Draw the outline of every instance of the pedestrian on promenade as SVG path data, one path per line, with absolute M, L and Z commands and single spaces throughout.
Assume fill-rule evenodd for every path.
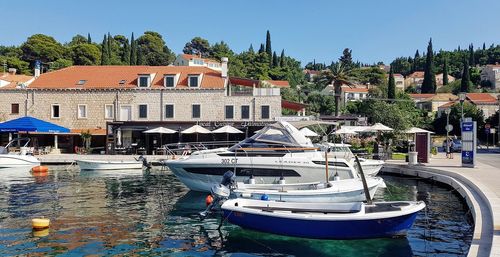
M 455 144 L 453 140 L 451 138 L 450 140 L 450 148 L 449 146 L 450 152 L 450 159 L 453 159 L 453 155 Z
M 451 158 L 450 153 L 450 138 L 446 138 L 445 143 L 446 158 Z

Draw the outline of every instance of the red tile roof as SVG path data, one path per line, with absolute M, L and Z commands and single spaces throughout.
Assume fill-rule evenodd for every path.
M 308 106 L 305 104 L 295 102 L 284 100 L 282 100 L 281 103 L 282 108 L 296 111 L 300 111 Z
M 456 105 L 456 101 L 449 101 L 451 102 L 447 102 L 447 103 L 440 106 L 437 108 L 448 108 L 454 105 L 455 103 Z
M 497 99 L 490 94 L 488 93 L 467 93 L 466 96 L 471 102 L 477 105 L 483 105 L 487 104 L 488 105 L 493 104 L 497 104 Z
M 409 94 L 411 98 L 415 99 L 419 99 L 420 100 L 430 98 L 436 95 L 434 94 L 426 93 L 428 94 Z
M 200 88 L 209 89 L 224 89 L 224 80 L 221 76 L 221 73 L 202 66 L 72 66 L 63 69 L 43 74 L 32 83 L 28 88 L 41 89 L 94 89 L 137 88 L 139 74 L 153 74 L 151 84 L 151 88 L 162 88 L 164 84 L 164 75 L 169 74 L 180 74 L 176 88 L 188 89 L 188 75 L 195 74 L 203 74 L 201 79 Z M 87 80 L 83 85 L 76 85 L 81 80 Z M 119 83 L 124 79 L 124 85 Z
M 422 71 L 416 71 L 414 72 L 407 77 L 411 78 L 423 78 L 424 76 L 424 72 Z
M 290 87 L 289 82 L 284 80 L 266 80 L 265 82 L 269 83 L 274 86 L 279 87 Z
M 364 93 L 368 93 L 369 90 L 366 88 L 356 88 L 342 87 L 342 91 L 345 92 L 353 93 L 355 92 Z
M 394 73 L 393 76 L 396 77 L 403 77 L 403 75 L 398 73 Z

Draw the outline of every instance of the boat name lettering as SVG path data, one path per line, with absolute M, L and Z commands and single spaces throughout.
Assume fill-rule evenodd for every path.
M 237 163 L 237 159 L 235 158 L 229 159 L 231 158 L 224 158 L 222 159 L 221 160 L 221 164 L 233 164 Z

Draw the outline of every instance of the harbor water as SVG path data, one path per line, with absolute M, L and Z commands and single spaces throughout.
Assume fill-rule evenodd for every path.
M 407 237 L 363 240 L 314 240 L 273 235 L 248 230 L 226 223 L 219 228 L 220 220 L 216 217 L 200 220 L 197 214 L 205 208 L 205 194 L 190 191 L 178 181 L 172 173 L 155 169 L 149 172 L 133 171 L 81 172 L 77 170 L 65 171 L 51 171 L 46 175 L 34 176 L 23 170 L 0 170 L 0 256 L 17 256 L 21 255 L 38 256 L 114 256 L 320 256 L 466 256 L 472 237 L 473 227 L 468 209 L 458 194 L 447 186 L 416 178 L 407 177 L 383 176 L 388 187 L 375 195 L 377 200 L 424 200 L 428 207 L 419 213 L 413 228 L 409 231 Z M 43 217 L 51 219 L 50 229 L 35 231 L 31 229 L 31 218 Z

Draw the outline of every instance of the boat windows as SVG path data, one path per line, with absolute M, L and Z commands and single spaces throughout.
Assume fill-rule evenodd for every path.
M 343 162 L 339 162 L 329 161 L 328 164 L 330 166 L 344 167 L 348 167 L 348 165 L 347 164 Z M 326 162 L 324 161 L 313 161 L 313 163 L 320 165 L 325 165 Z
M 272 169 L 264 168 L 266 169 L 258 168 L 254 168 L 236 167 L 236 176 L 250 177 L 251 175 L 255 176 L 264 177 L 282 177 L 280 176 L 287 177 L 300 177 L 300 174 L 294 170 L 288 169 Z M 223 167 L 217 168 L 215 167 L 211 168 L 199 167 L 201 168 L 193 167 L 187 167 L 183 169 L 189 173 L 209 175 L 223 175 L 228 171 L 228 167 Z M 234 170 L 232 167 L 231 169 L 233 172 Z
M 245 151 L 245 148 L 269 148 L 269 150 L 273 150 L 273 148 L 303 148 L 300 144 L 296 142 L 292 135 L 281 125 L 281 124 L 277 123 L 272 125 L 267 126 L 260 130 L 254 135 L 251 137 L 246 139 L 231 147 L 228 151 Z

